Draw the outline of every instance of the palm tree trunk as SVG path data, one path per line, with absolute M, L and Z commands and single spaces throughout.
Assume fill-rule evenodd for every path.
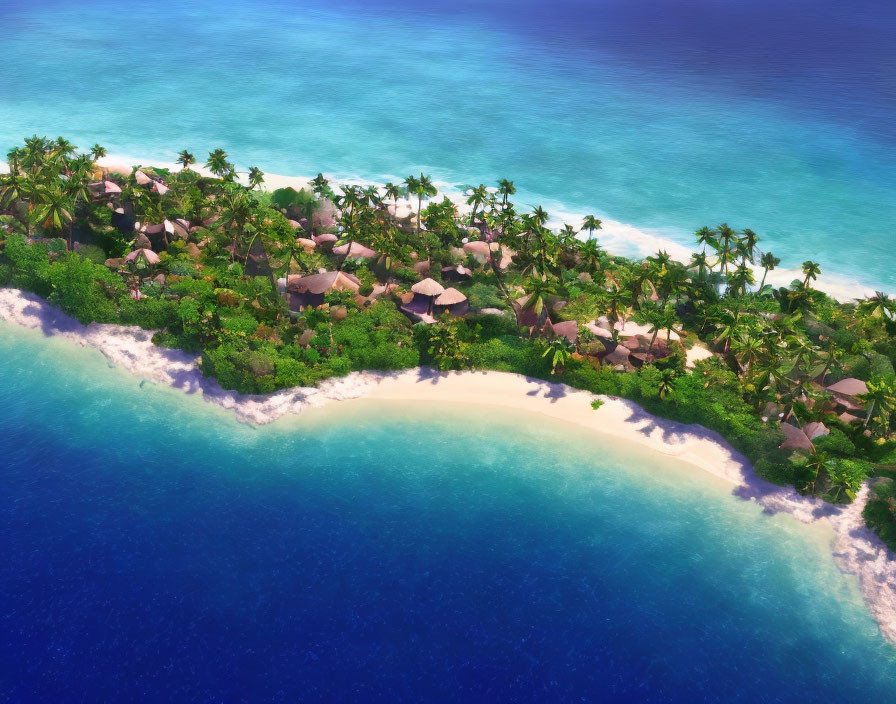
M 872 417 L 875 406 L 876 400 L 872 400 L 871 404 L 866 415 L 866 419 L 863 425 L 863 429 L 867 429 L 867 427 Z
M 422 194 L 418 194 L 418 200 L 417 223 L 417 234 L 419 235 L 421 228 L 421 221 L 422 199 Z

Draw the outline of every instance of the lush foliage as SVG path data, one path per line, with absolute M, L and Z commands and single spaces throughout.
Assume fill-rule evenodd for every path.
M 808 259 L 788 286 L 772 286 L 782 261 L 761 249 L 757 233 L 724 224 L 696 231 L 697 250 L 689 262 L 678 262 L 663 251 L 639 261 L 610 256 L 598 245 L 599 219 L 588 215 L 579 227 L 552 228 L 543 208 L 517 212 L 512 181 L 469 189 L 465 204 L 441 198 L 425 173 L 383 187 L 333 186 L 320 174 L 306 190 L 259 191 L 264 176 L 256 167 L 239 176 L 223 149 L 211 152 L 205 163 L 211 177 L 188 168 L 197 161 L 186 149 L 181 154 L 182 171 L 140 168 L 126 174 L 106 171 L 94 161 L 101 151 L 82 154 L 66 140 L 33 137 L 7 155 L 11 172 L 0 177 L 0 284 L 36 292 L 79 320 L 136 325 L 156 331 L 155 342 L 200 353 L 202 370 L 226 388 L 254 394 L 314 383 L 355 370 L 395 370 L 426 364 L 443 370 L 486 369 L 513 372 L 636 401 L 653 414 L 714 429 L 751 460 L 762 477 L 835 502 L 851 502 L 869 475 L 886 476 L 896 438 L 896 302 L 882 292 L 854 303 L 840 304 L 813 287 L 822 272 Z M 358 289 L 333 287 L 314 306 L 290 304 L 289 281 L 322 270 L 350 275 Z M 437 286 L 456 288 L 472 310 L 450 313 L 412 306 L 410 288 L 428 274 Z M 868 507 L 869 524 L 893 543 L 893 484 L 882 483 Z M 865 383 L 863 390 L 845 399 L 827 388 L 850 376 Z M 688 351 L 700 348 L 708 358 L 688 368 Z M 784 429 L 805 439 L 783 450 Z

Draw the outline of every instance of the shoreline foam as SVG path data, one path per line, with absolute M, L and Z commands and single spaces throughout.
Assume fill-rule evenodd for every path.
M 660 250 L 667 250 L 677 261 L 688 262 L 695 249 L 673 238 L 602 216 L 602 227 L 595 236 L 605 249 L 615 255 L 642 258 L 653 255 Z M 838 273 L 826 273 L 812 285 L 843 303 L 876 293 L 876 288 Z M 543 205 L 552 215 L 547 225 L 558 230 L 567 222 L 581 222 L 586 214 L 569 211 L 562 204 L 543 200 Z M 270 191 L 286 187 L 309 188 L 310 177 L 283 175 L 265 172 L 263 190 Z M 445 195 L 456 204 L 460 212 L 469 212 L 462 189 L 456 183 L 435 179 L 434 184 L 439 190 L 439 200 Z M 792 280 L 804 278 L 801 269 L 779 267 L 768 274 L 767 283 L 777 286 L 789 286 Z M 387 179 L 397 183 L 403 179 L 399 176 L 384 176 L 378 180 L 351 176 L 343 178 L 336 175 L 325 175 L 333 183 L 364 186 L 374 185 L 380 187 Z M 103 157 L 97 163 L 105 166 L 143 164 L 132 156 L 117 154 Z M 182 167 L 176 163 L 163 160 L 149 160 L 146 164 L 177 171 Z M 416 211 L 416 199 L 405 199 L 398 201 Z M 192 169 L 205 176 L 214 176 L 206 168 L 194 165 Z M 761 267 L 753 266 L 761 277 Z M 245 174 L 241 174 L 241 181 L 245 184 Z
M 834 532 L 832 552 L 840 569 L 857 577 L 860 590 L 884 637 L 896 645 L 896 561 L 876 535 L 866 527 L 861 514 L 870 490 L 866 483 L 853 503 L 843 508 L 798 495 L 792 488 L 777 487 L 756 476 L 747 458 L 733 450 L 719 434 L 697 425 L 686 425 L 652 416 L 631 401 L 604 396 L 601 408 L 591 410 L 592 394 L 563 385 L 501 372 L 464 372 L 442 373 L 423 368 L 394 372 L 355 372 L 310 388 L 299 387 L 261 396 L 249 396 L 221 389 L 215 380 L 202 376 L 195 355 L 156 346 L 150 341 L 153 333 L 139 328 L 95 323 L 84 326 L 34 294 L 12 289 L 0 289 L 0 320 L 101 351 L 111 363 L 145 379 L 190 393 L 200 392 L 205 401 L 234 412 L 241 422 L 263 424 L 335 401 L 362 398 L 373 400 L 445 402 L 505 407 L 550 417 L 588 429 L 600 435 L 615 437 L 684 461 L 732 484 L 734 496 L 758 503 L 767 514 L 786 513 L 807 524 L 825 520 Z
M 652 233 L 644 229 L 605 217 L 595 212 L 602 219 L 602 226 L 596 237 L 603 247 L 612 254 L 634 258 L 644 258 L 662 250 L 668 251 L 675 260 L 687 263 L 695 250 L 672 237 Z M 874 294 L 878 288 L 836 272 L 825 273 L 812 286 L 841 302 L 848 302 Z M 177 171 L 182 168 L 179 164 L 161 158 L 145 161 L 117 153 L 97 160 L 97 164 L 108 167 L 140 165 L 157 167 Z M 287 187 L 308 189 L 310 177 L 283 175 L 265 172 L 262 190 L 271 191 Z M 582 222 L 584 213 L 572 213 L 556 202 L 544 201 L 543 205 L 553 214 L 547 225 L 558 230 L 567 222 Z M 462 190 L 454 183 L 434 179 L 434 184 L 439 190 L 439 198 L 446 196 L 456 204 L 460 212 L 469 212 Z M 777 287 L 789 286 L 792 281 L 803 278 L 802 270 L 780 267 L 768 273 L 767 283 Z M 398 183 L 403 177 L 383 177 L 380 181 L 353 176 L 344 178 L 327 175 L 331 183 L 365 186 L 374 185 L 380 187 L 388 180 Z M 194 164 L 191 169 L 207 177 L 214 176 L 207 168 Z M 416 199 L 404 199 L 398 201 L 416 211 Z M 7 163 L 0 162 L 0 174 L 8 171 Z M 757 265 L 752 268 L 761 276 L 762 269 Z M 245 186 L 245 173 L 240 173 L 240 180 Z

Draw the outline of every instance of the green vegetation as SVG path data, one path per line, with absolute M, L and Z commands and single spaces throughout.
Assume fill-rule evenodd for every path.
M 180 171 L 145 168 L 114 174 L 96 165 L 101 146 L 83 155 L 67 141 L 33 137 L 7 155 L 11 173 L 0 177 L 0 284 L 36 292 L 79 320 L 136 325 L 156 331 L 156 343 L 200 353 L 202 371 L 230 389 L 252 394 L 314 383 L 355 370 L 387 370 L 429 365 L 445 370 L 486 369 L 514 372 L 637 401 L 653 414 L 714 429 L 754 462 L 757 472 L 771 481 L 835 502 L 850 502 L 868 476 L 891 477 L 896 451 L 896 303 L 883 293 L 842 305 L 812 286 L 821 273 L 817 263 L 806 261 L 792 284 L 776 288 L 766 282 L 781 260 L 760 248 L 757 233 L 724 225 L 696 231 L 698 249 L 689 262 L 676 262 L 664 251 L 639 261 L 610 256 L 598 244 L 599 220 L 589 215 L 579 228 L 550 229 L 546 211 L 517 212 L 511 181 L 469 189 L 463 213 L 422 174 L 384 187 L 332 186 L 319 174 L 306 190 L 259 191 L 264 175 L 255 167 L 239 177 L 224 150 L 214 150 L 204 163 L 214 177 L 205 177 L 190 168 L 197 159 L 186 149 L 179 155 Z M 869 525 L 893 546 L 896 524 L 892 483 L 879 477 L 866 513 Z M 303 289 L 304 277 L 322 271 L 342 273 L 321 292 Z M 463 307 L 438 306 L 439 296 L 410 291 L 427 276 L 426 290 L 449 292 Z M 709 357 L 687 368 L 687 353 L 700 347 Z

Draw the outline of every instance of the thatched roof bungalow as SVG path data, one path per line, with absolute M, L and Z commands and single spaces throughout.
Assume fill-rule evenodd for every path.
M 470 306 L 467 298 L 463 293 L 452 287 L 445 290 L 434 299 L 434 312 L 436 316 L 446 313 L 455 316 L 464 316 L 469 310 Z
M 309 307 L 316 308 L 323 304 L 326 293 L 333 290 L 349 291 L 356 294 L 360 287 L 360 282 L 354 275 L 339 271 L 331 271 L 305 276 L 289 276 L 286 285 L 290 310 L 299 311 Z

